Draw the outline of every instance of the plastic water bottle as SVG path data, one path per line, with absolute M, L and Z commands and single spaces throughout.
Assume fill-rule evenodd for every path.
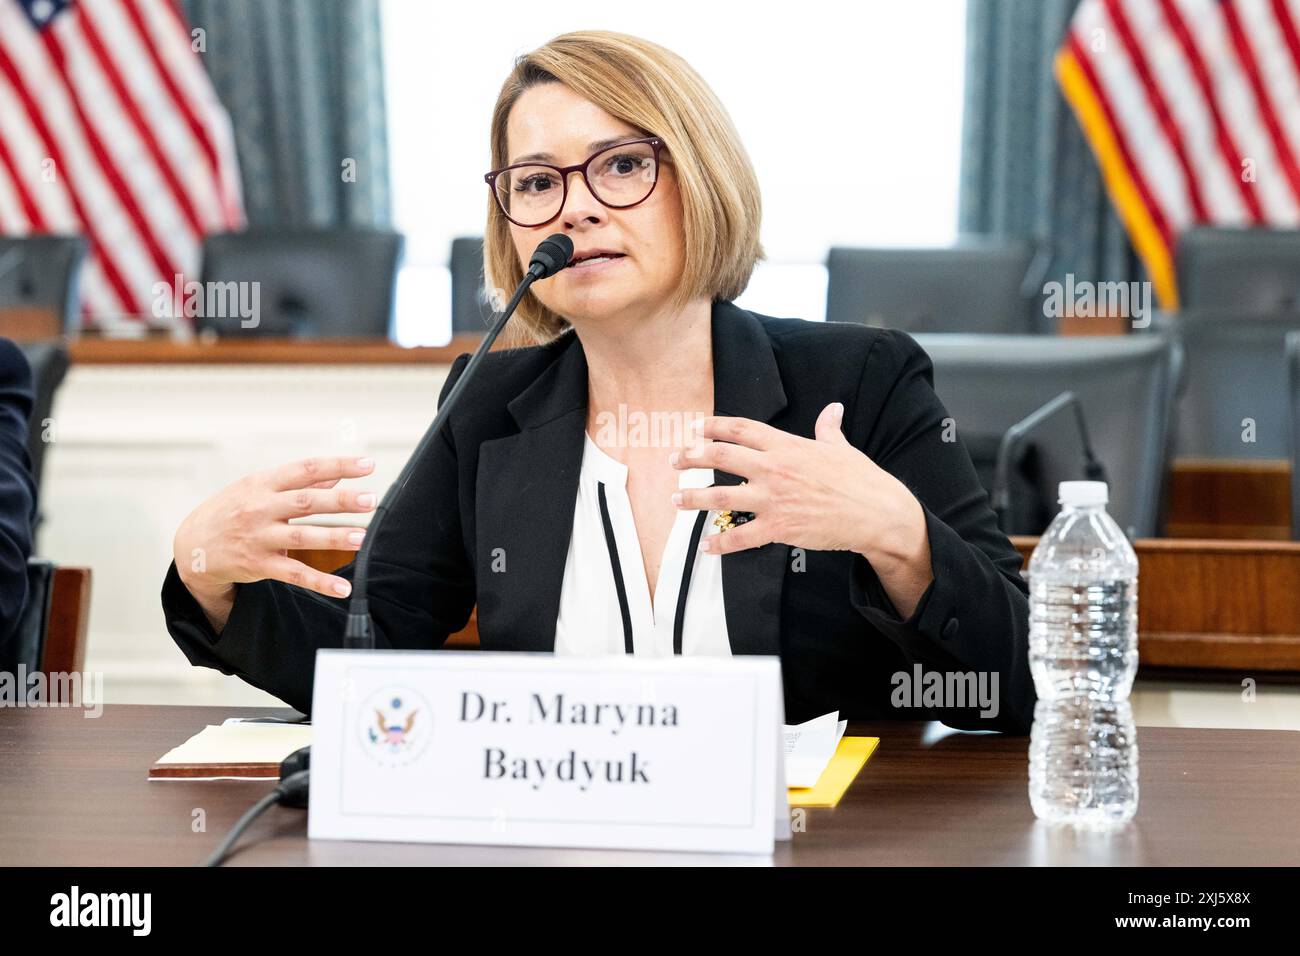
M 1038 697 L 1031 734 L 1029 782 L 1030 802 L 1038 819 L 1104 829 L 1132 819 L 1138 803 L 1138 752 L 1129 695 L 1137 667 L 1137 558 L 1117 523 L 1107 514 L 1108 486 L 1102 481 L 1067 481 L 1059 484 L 1061 510 L 1032 553 L 1029 575 L 1031 608 L 1029 661 Z

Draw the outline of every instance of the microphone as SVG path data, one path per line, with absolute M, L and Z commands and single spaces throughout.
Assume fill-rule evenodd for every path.
M 440 431 L 474 374 L 480 362 L 508 321 L 524 294 L 533 283 L 553 276 L 567 267 L 574 250 L 573 243 L 567 236 L 557 233 L 542 241 L 532 255 L 528 269 L 507 306 L 500 314 L 469 361 L 398 477 L 385 494 L 372 516 L 365 538 L 355 561 L 349 612 L 344 635 L 344 649 L 370 650 L 374 648 L 373 624 L 368 607 L 367 585 L 371 548 L 384 519 L 414 472 L 415 466 Z
M 534 282 L 551 277 L 566 268 L 574 252 L 573 242 L 562 234 L 554 234 L 543 241 L 534 252 L 527 271 L 510 300 L 468 362 L 395 482 L 390 486 L 373 514 L 367 533 L 354 564 L 353 587 L 344 637 L 344 649 L 374 650 L 373 623 L 368 609 L 367 588 L 370 551 L 378 530 L 392 505 L 408 483 L 415 466 L 442 428 L 483 358 L 506 324 L 526 291 Z M 290 755 L 281 765 L 280 785 L 256 804 L 239 820 L 208 860 L 206 865 L 219 866 L 244 830 L 263 811 L 276 803 L 299 808 L 308 806 L 310 783 L 310 747 L 304 747 Z M 7 262 L 0 257 L 0 268 Z

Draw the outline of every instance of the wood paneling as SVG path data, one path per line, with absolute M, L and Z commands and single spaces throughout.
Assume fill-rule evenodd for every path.
M 51 608 L 40 669 L 47 674 L 80 674 L 84 669 L 91 594 L 91 569 L 82 567 L 56 567 L 52 585 Z M 69 689 L 61 681 L 51 682 L 58 703 L 69 703 L 63 692 Z
M 159 338 L 127 339 L 79 338 L 69 342 L 70 359 L 74 365 L 189 364 L 277 364 L 334 365 L 399 364 L 450 364 L 461 354 L 474 351 L 482 340 L 478 336 L 457 336 L 447 346 L 405 348 L 386 340 L 349 340 L 223 339 L 210 342 L 198 339 L 182 342 Z
M 1139 560 L 1139 655 L 1143 667 L 1230 671 L 1300 672 L 1300 542 L 1141 539 L 1133 543 Z M 1028 562 L 1037 538 L 1016 536 L 1012 541 Z
M 1128 335 L 1131 329 L 1131 321 L 1128 317 L 1107 315 L 1094 316 L 1088 315 L 1075 315 L 1071 312 L 1058 319 L 1058 334 L 1063 336 L 1078 337 L 1107 336 Z
M 1173 538 L 1220 538 L 1266 540 L 1286 540 L 1290 538 L 1291 503 L 1290 498 L 1290 463 L 1286 460 L 1179 459 L 1174 462 L 1170 475 L 1166 536 Z
M 52 310 L 44 308 L 16 307 L 0 308 L 0 335 L 18 342 L 41 341 L 59 337 L 62 332 L 60 316 Z

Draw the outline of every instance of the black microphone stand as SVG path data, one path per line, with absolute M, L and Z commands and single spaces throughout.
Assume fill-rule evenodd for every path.
M 373 625 L 368 608 L 367 583 L 370 551 L 378 526 L 412 475 L 416 464 L 438 434 L 481 361 L 508 321 L 525 293 L 534 282 L 554 275 L 566 267 L 573 255 L 573 242 L 561 233 L 545 239 L 533 254 L 529 268 L 508 304 L 471 357 L 395 482 L 391 485 L 373 514 L 365 539 L 354 564 L 353 589 L 344 636 L 344 649 L 370 650 L 374 648 Z M 280 785 L 247 812 L 208 859 L 206 866 L 220 866 L 242 833 L 262 812 L 277 804 L 298 807 L 307 807 L 310 784 L 310 750 L 310 745 L 294 752 L 281 764 Z
M 533 255 L 530 266 L 511 299 L 468 362 L 459 378 L 443 402 L 431 424 L 395 482 L 390 487 L 377 507 L 369 524 L 367 532 L 354 564 L 353 587 L 344 637 L 344 649 L 370 650 L 374 648 L 373 624 L 368 607 L 368 572 L 371 549 L 379 528 L 393 503 L 409 481 L 416 465 L 439 432 L 471 379 L 477 367 L 511 317 L 521 299 L 534 281 L 553 275 L 567 266 L 573 254 L 572 241 L 562 234 L 556 234 L 543 241 Z

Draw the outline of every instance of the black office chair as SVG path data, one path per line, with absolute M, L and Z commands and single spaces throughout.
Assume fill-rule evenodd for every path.
M 1238 315 L 1300 312 L 1300 230 L 1249 228 L 1243 229 L 1200 227 L 1185 231 L 1179 238 L 1175 252 L 1175 264 L 1181 309 L 1222 309 Z
M 198 331 L 233 337 L 340 338 L 389 338 L 393 326 L 396 278 L 403 248 L 403 236 L 385 230 L 341 229 L 260 229 L 211 235 L 204 242 L 201 272 L 207 314 L 195 317 Z
M 827 258 L 828 279 L 826 320 L 895 328 L 910 332 L 1029 333 L 1036 330 L 1031 317 L 1042 283 L 1045 260 L 1031 242 L 968 239 L 951 248 L 901 249 L 832 247 Z
M 52 678 L 58 675 L 70 675 L 83 672 L 87 643 L 92 575 L 90 568 L 58 566 L 48 559 L 33 557 L 28 560 L 27 596 L 23 611 L 15 628 L 6 641 L 0 642 L 0 668 L 14 674 L 21 664 L 28 674 L 40 672 Z M 48 701 L 56 703 L 76 703 L 69 696 L 70 682 L 52 679 L 47 683 Z
M 1149 537 L 1159 533 L 1161 502 L 1168 463 L 1168 435 L 1178 374 L 1178 343 L 1170 337 L 1157 334 L 1103 337 L 1084 337 L 929 334 L 914 337 L 933 360 L 935 389 L 955 422 L 956 432 L 964 445 L 993 436 L 999 443 L 1007 431 L 1066 390 L 1073 392 L 1083 412 L 1096 458 L 1104 464 L 1110 484 L 1109 512 L 1130 537 Z
M 27 597 L 22 614 L 4 652 L 0 654 L 0 668 L 13 674 L 21 664 L 29 674 L 40 670 L 51 612 L 55 566 L 51 560 L 33 557 L 29 559 L 27 569 Z
M 1288 332 L 1300 329 L 1300 313 L 1256 315 L 1221 309 L 1186 309 L 1176 314 L 1157 314 L 1155 325 L 1173 332 L 1182 344 L 1186 363 L 1186 386 L 1176 408 L 1176 450 L 1180 457 L 1281 459 L 1288 455 L 1288 411 L 1285 347 Z
M 71 365 L 67 347 L 61 340 L 50 341 L 17 343 L 27 360 L 32 372 L 34 399 L 32 412 L 28 425 L 28 448 L 32 475 L 39 497 L 45 455 L 49 442 L 46 435 L 47 423 L 52 422 L 52 411 L 57 393 Z M 39 510 L 33 528 L 38 527 L 43 518 Z
M 0 308 L 21 307 L 48 309 L 58 317 L 62 333 L 74 337 L 81 327 L 79 279 L 87 250 L 87 244 L 83 237 L 71 235 L 0 236 Z
M 483 334 L 490 325 L 495 314 L 485 290 L 483 263 L 483 241 L 481 237 L 463 237 L 452 240 L 450 261 L 452 308 L 452 334 Z

